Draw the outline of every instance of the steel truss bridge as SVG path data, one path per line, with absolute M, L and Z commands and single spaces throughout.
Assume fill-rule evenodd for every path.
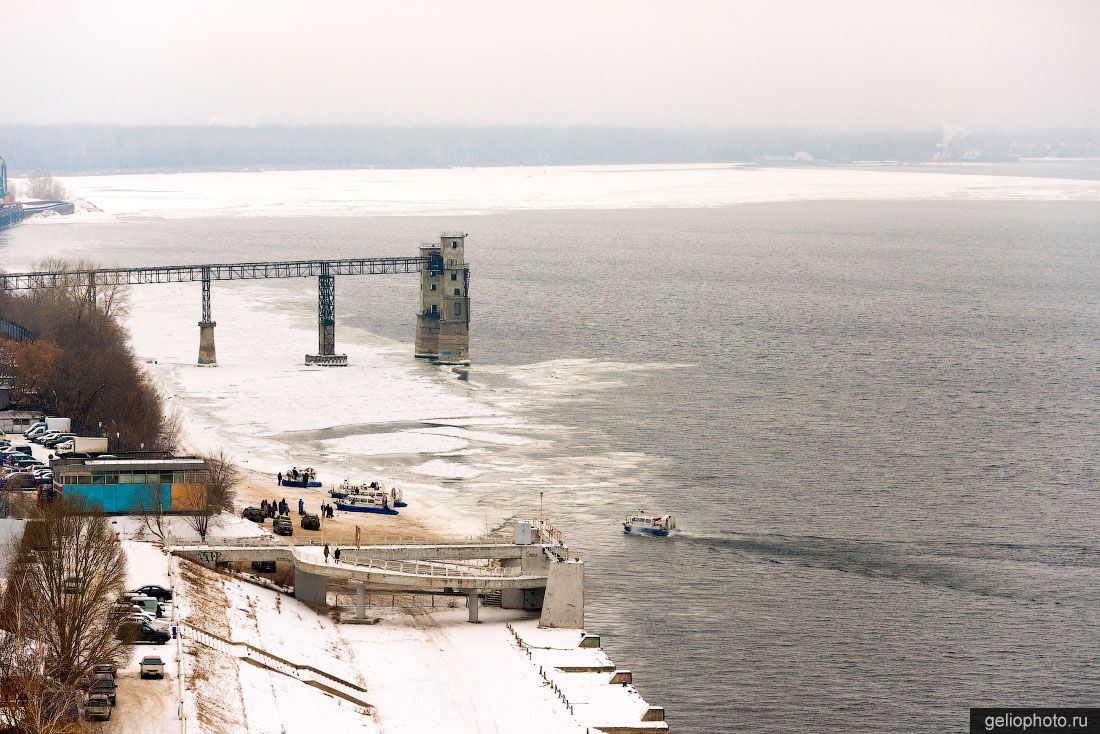
M 359 258 L 200 264 L 0 274 L 0 290 L 8 291 L 56 288 L 76 288 L 85 290 L 89 299 L 94 302 L 98 287 L 163 283 L 200 282 L 202 286 L 202 318 L 200 322 L 200 343 L 199 364 L 216 364 L 214 341 L 214 323 L 211 312 L 211 282 L 218 281 L 318 277 L 319 350 L 317 355 L 307 355 L 306 363 L 330 366 L 346 364 L 346 356 L 335 354 L 335 275 L 370 275 L 416 273 L 424 270 L 441 273 L 444 268 L 442 256 L 434 252 L 428 256 Z

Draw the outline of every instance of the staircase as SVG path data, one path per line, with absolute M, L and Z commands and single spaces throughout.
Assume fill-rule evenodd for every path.
M 501 590 L 491 590 L 484 596 L 483 605 L 486 606 L 502 607 L 502 594 Z
M 323 691 L 327 693 L 368 709 L 373 708 L 366 698 L 367 690 L 353 683 L 310 666 L 293 663 L 247 643 L 231 641 L 186 623 L 179 625 L 180 636 L 270 671 L 282 674 Z

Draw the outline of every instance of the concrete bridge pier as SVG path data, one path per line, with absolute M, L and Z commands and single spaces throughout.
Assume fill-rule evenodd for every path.
M 200 340 L 198 360 L 197 364 L 207 366 L 216 366 L 217 362 L 215 344 L 214 329 L 216 325 L 211 316 L 211 279 L 210 268 L 204 267 L 202 271 L 202 318 L 198 325 L 200 329 Z

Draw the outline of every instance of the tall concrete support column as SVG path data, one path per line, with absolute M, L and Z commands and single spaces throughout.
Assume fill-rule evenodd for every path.
M 468 599 L 468 608 L 469 612 L 468 619 L 469 623 L 479 623 L 479 597 L 476 589 L 470 589 L 466 591 Z
M 469 288 L 469 269 L 464 260 L 464 243 L 465 233 L 443 233 L 441 237 L 441 255 L 444 266 L 442 277 L 443 299 L 439 324 L 438 363 L 448 365 L 469 365 L 469 335 L 470 313 Z
M 307 355 L 305 359 L 306 364 L 314 364 L 324 366 L 347 366 L 347 355 L 336 355 L 335 350 L 335 277 L 331 274 L 329 262 L 321 263 L 321 273 L 318 278 L 318 353 L 314 355 Z
M 198 365 L 212 366 L 217 365 L 214 330 L 216 325 L 211 316 L 211 275 L 209 267 L 203 267 L 202 272 L 202 318 L 198 324 L 200 331 L 200 339 Z
M 442 309 L 442 278 L 444 266 L 440 248 L 434 244 L 420 245 L 419 256 L 427 260 L 427 264 L 420 270 L 420 283 L 419 306 L 416 329 L 414 354 L 415 358 L 434 359 L 438 357 L 439 327 Z

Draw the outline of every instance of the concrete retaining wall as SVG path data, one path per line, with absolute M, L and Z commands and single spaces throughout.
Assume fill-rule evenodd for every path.
M 548 570 L 547 584 L 540 619 L 539 626 L 553 628 L 584 629 L 584 564 L 579 560 L 551 564 Z

